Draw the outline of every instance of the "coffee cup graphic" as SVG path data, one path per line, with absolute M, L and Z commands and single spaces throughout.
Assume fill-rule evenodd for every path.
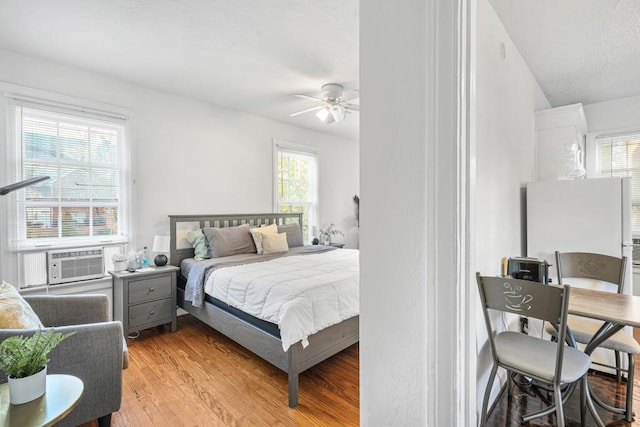
M 504 283 L 505 291 L 504 291 L 506 307 L 512 310 L 517 311 L 523 311 L 528 310 L 532 307 L 528 303 L 534 298 L 530 295 L 521 294 L 522 288 L 519 286 L 512 287 L 510 283 Z
M 530 295 L 514 295 L 506 294 L 505 297 L 507 304 L 507 306 L 513 309 L 517 309 L 528 310 L 530 307 L 528 303 L 534 298 Z

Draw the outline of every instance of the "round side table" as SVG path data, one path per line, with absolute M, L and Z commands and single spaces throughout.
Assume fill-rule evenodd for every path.
M 64 418 L 77 406 L 82 396 L 84 388 L 83 382 L 75 376 L 58 374 L 47 375 L 46 384 L 46 393 L 33 401 L 18 405 L 10 405 L 8 383 L 0 384 L 0 427 L 45 426 L 51 426 Z

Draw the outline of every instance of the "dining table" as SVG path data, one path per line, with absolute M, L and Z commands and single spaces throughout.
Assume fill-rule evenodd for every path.
M 590 355 L 600 344 L 626 326 L 640 327 L 640 296 L 630 295 L 572 286 L 570 292 L 568 313 L 587 318 L 603 321 L 603 325 L 586 346 L 583 351 Z M 594 406 L 591 394 L 587 389 L 587 406 L 599 427 L 604 425 Z M 633 381 L 632 377 L 627 381 Z

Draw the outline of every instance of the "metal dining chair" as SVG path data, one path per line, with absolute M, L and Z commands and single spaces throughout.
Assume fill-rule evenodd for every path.
M 618 293 L 623 293 L 626 264 L 627 257 L 615 257 L 596 253 L 578 252 L 555 252 L 558 282 L 562 285 L 568 279 L 587 279 L 608 283 L 611 290 Z M 601 365 L 615 370 L 618 381 L 622 382 L 622 373 L 627 372 L 627 388 L 624 408 L 615 407 L 606 403 L 595 393 L 591 394 L 594 401 L 602 407 L 614 413 L 624 414 L 625 420 L 631 422 L 633 418 L 633 412 L 632 408 L 633 400 L 634 354 L 640 353 L 640 344 L 630 335 L 624 331 L 620 331 L 599 345 L 599 348 L 613 350 L 615 355 L 615 366 L 594 362 L 594 364 Z M 596 333 L 606 325 L 601 322 L 576 316 L 569 316 L 568 325 L 577 343 L 589 344 Z M 627 353 L 628 369 L 622 369 L 620 361 L 620 353 Z M 555 330 L 548 324 L 544 329 L 552 336 L 556 336 Z
M 554 393 L 554 404 L 535 415 L 542 416 L 555 412 L 557 425 L 564 426 L 563 397 L 561 390 L 564 386 L 582 381 L 581 394 L 581 420 L 584 424 L 586 399 L 584 392 L 587 382 L 587 374 L 591 361 L 589 356 L 573 347 L 565 345 L 567 316 L 570 290 L 569 286 L 543 285 L 530 281 L 508 278 L 482 276 L 477 272 L 477 281 L 483 313 L 488 333 L 493 365 L 484 395 L 480 427 L 487 424 L 489 398 L 498 368 L 502 367 L 510 373 L 518 373 L 548 386 Z M 558 331 L 558 341 L 551 341 L 513 331 L 501 331 L 496 333 L 496 325 L 492 324 L 490 310 L 535 318 L 554 324 Z M 511 387 L 508 387 L 509 398 L 511 394 Z

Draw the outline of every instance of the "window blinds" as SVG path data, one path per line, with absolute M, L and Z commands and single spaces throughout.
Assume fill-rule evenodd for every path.
M 83 115 L 78 110 L 62 111 L 45 104 L 39 106 L 30 101 L 22 101 L 18 99 L 12 105 L 15 128 L 13 129 L 16 164 L 14 168 L 16 181 L 39 176 L 50 176 L 49 180 L 27 188 L 17 195 L 15 218 L 15 241 L 17 249 L 91 244 L 100 241 L 122 240 L 126 226 L 124 187 L 125 183 L 124 150 L 125 120 L 110 116 L 100 117 L 95 114 Z
M 599 176 L 606 177 L 631 177 L 632 195 L 632 228 L 635 235 L 640 234 L 640 134 L 631 134 L 631 135 L 600 137 L 596 137 L 597 172 Z

